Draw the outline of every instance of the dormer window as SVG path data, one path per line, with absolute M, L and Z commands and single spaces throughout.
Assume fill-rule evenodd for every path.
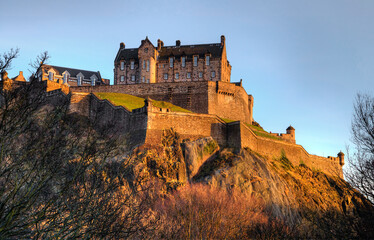
M 135 64 L 134 60 L 133 62 L 132 60 L 130 63 L 130 69 L 134 69 L 135 67 L 134 63 Z
M 170 56 L 169 61 L 170 68 L 173 68 L 173 59 L 175 58 L 171 57 Z
M 123 70 L 124 70 L 124 64 L 125 66 L 124 61 L 121 61 L 120 64 L 120 69 Z
M 53 76 L 54 78 L 53 74 L 54 76 L 53 72 L 49 72 L 49 80 L 52 81 L 53 81 Z
M 78 81 L 77 85 L 80 86 L 82 85 L 82 76 L 78 76 L 77 79 L 77 83 Z
M 182 67 L 186 67 L 186 57 L 182 57 L 181 61 L 182 63 Z
M 198 66 L 198 56 L 193 56 L 193 66 Z
M 66 74 L 65 72 L 63 79 L 63 83 L 67 83 L 69 77 L 67 72 Z
M 206 55 L 205 59 L 205 63 L 208 67 L 210 64 L 210 56 L 208 55 Z

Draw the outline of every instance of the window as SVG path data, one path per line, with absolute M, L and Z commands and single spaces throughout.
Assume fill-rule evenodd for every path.
M 131 81 L 133 81 L 134 83 L 135 79 L 135 75 L 131 75 Z
M 123 82 L 124 82 L 124 76 L 122 74 L 120 77 L 120 81 Z
M 175 79 L 179 79 L 179 73 L 175 73 Z
M 146 54 L 148 52 L 148 48 L 145 48 L 144 51 Z
M 215 76 L 215 71 L 212 71 L 211 73 L 211 77 L 214 78 Z
M 203 73 L 201 72 L 199 72 L 199 78 L 202 78 L 203 77 Z
M 144 70 L 146 66 L 144 65 L 146 65 L 146 61 L 144 59 L 143 61 L 142 67 Z
M 78 76 L 77 78 L 78 82 L 77 84 L 78 86 L 82 85 L 82 76 Z
M 173 57 L 171 57 L 170 56 L 169 61 L 170 68 L 173 68 Z
M 147 60 L 146 65 L 146 71 L 149 72 L 150 66 L 149 67 L 150 64 L 149 60 Z
M 53 72 L 49 72 L 49 80 L 52 81 L 53 81 Z
M 149 79 L 147 79 L 147 83 L 149 83 Z
M 124 61 L 121 61 L 120 65 L 120 69 L 123 70 L 124 70 L 124 64 L 125 66 Z
M 95 79 L 91 79 L 91 85 L 94 86 L 95 86 L 95 81 L 96 83 Z
M 134 61 L 131 61 L 131 65 L 130 68 L 133 69 L 134 69 Z
M 167 80 L 168 78 L 168 74 L 166 73 L 164 73 L 164 80 Z
M 186 57 L 182 57 L 182 67 L 185 67 L 186 65 Z
M 187 78 L 190 79 L 191 77 L 191 72 L 188 72 L 187 74 Z
M 198 56 L 194 56 L 193 59 L 193 66 L 198 66 Z
M 205 62 L 208 67 L 210 64 L 210 57 L 208 54 L 205 59 Z
M 145 77 L 143 75 L 142 80 L 143 84 L 145 81 Z

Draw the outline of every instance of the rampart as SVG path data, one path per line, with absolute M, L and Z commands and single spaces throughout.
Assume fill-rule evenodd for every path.
M 253 100 L 252 96 L 248 96 L 246 92 L 240 83 L 215 82 L 211 81 L 198 81 L 196 82 L 183 82 L 161 83 L 143 84 L 100 86 L 90 86 L 70 87 L 71 92 L 109 92 L 130 94 L 135 96 L 170 102 L 173 104 L 197 113 L 212 114 L 225 118 L 252 123 L 252 112 Z
M 311 168 L 322 171 L 329 174 L 343 177 L 342 167 L 344 163 L 344 159 L 342 160 L 338 157 L 330 157 L 326 158 L 310 154 L 300 145 L 284 141 L 266 138 L 255 135 L 251 129 L 240 121 L 236 122 L 227 123 L 228 135 L 228 140 L 227 144 L 232 147 L 243 148 L 247 147 L 256 152 L 269 158 L 281 158 L 282 150 L 293 165 L 298 165 L 303 163 Z
M 223 147 L 232 147 L 238 149 L 247 147 L 256 152 L 271 159 L 276 158 L 281 158 L 282 151 L 294 165 L 304 164 L 313 169 L 322 171 L 329 174 L 343 177 L 342 166 L 345 163 L 338 157 L 332 157 L 326 158 L 310 154 L 300 145 L 280 140 L 276 140 L 255 135 L 253 131 L 241 121 L 226 123 L 219 117 L 211 114 L 207 114 L 176 112 L 172 112 L 168 109 L 153 106 L 152 101 L 146 100 L 145 107 L 130 111 L 124 107 L 114 106 L 108 101 L 98 99 L 94 94 L 90 94 L 91 98 L 90 111 L 90 117 L 103 126 L 112 125 L 117 132 L 121 132 L 130 136 L 131 142 L 134 145 L 145 143 L 150 145 L 159 144 L 163 130 L 172 128 L 181 135 L 183 139 L 195 140 L 201 137 L 206 137 L 210 136 L 214 139 Z

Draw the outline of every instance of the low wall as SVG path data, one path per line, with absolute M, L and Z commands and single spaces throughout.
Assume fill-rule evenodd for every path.
M 303 163 L 309 167 L 314 169 L 319 170 L 332 175 L 337 175 L 343 178 L 342 166 L 339 161 L 338 157 L 331 158 L 327 158 L 309 154 L 304 148 L 300 145 L 289 143 L 285 141 L 279 141 L 262 137 L 256 135 L 244 124 L 240 122 L 233 122 L 228 125 L 228 132 L 235 131 L 229 135 L 234 138 L 232 140 L 228 140 L 228 144 L 233 147 L 240 147 L 242 148 L 247 147 L 257 152 L 262 155 L 266 156 L 270 158 L 279 158 L 283 150 L 287 157 L 291 161 L 293 165 L 298 165 Z M 240 145 L 234 145 L 239 141 L 240 141 Z

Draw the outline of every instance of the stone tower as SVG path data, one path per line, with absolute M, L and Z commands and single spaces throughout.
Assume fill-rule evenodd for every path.
M 293 138 L 291 139 L 295 140 L 295 129 L 290 125 L 286 130 L 286 134 L 288 134 Z
M 344 164 L 344 156 L 345 156 L 343 152 L 341 150 L 338 154 L 339 162 L 342 167 Z

